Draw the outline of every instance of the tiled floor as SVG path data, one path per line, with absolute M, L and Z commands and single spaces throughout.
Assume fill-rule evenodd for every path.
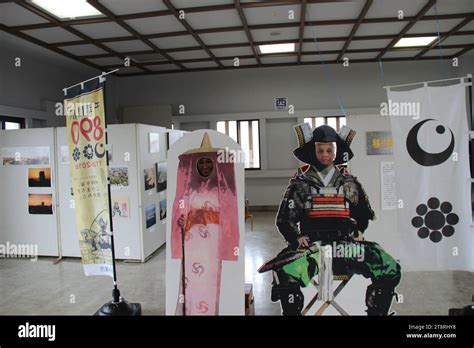
M 66 259 L 54 266 L 52 258 L 40 258 L 37 262 L 15 259 L 0 259 L 0 315 L 56 315 L 67 314 L 90 315 L 111 298 L 112 279 L 105 277 L 85 277 L 79 259 Z M 474 274 L 467 272 L 410 272 L 404 273 L 398 292 L 403 294 L 403 303 L 396 304 L 392 307 L 399 314 L 413 315 L 411 314 L 446 315 L 450 307 L 462 307 L 470 303 L 474 290 Z M 280 311 L 279 303 L 271 303 L 269 299 L 271 278 L 271 273 L 259 274 L 255 271 L 264 261 L 273 257 L 284 247 L 283 240 L 275 229 L 274 222 L 275 212 L 254 212 L 254 231 L 247 231 L 246 240 L 246 282 L 253 284 L 255 300 L 255 311 L 257 315 L 278 315 Z M 123 296 L 131 302 L 141 302 L 144 315 L 163 315 L 165 311 L 165 251 L 163 247 L 154 257 L 145 264 L 118 262 L 119 286 Z M 341 294 L 340 304 L 354 314 L 363 314 L 363 302 L 367 280 L 357 277 Z M 328 310 L 328 315 L 335 312 Z

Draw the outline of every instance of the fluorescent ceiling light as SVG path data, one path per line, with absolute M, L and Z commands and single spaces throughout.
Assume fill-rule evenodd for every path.
M 396 47 L 410 47 L 427 46 L 431 44 L 438 37 L 434 36 L 429 36 L 427 37 L 420 37 L 406 38 L 402 38 L 393 46 Z
M 58 18 L 63 19 L 97 16 L 103 14 L 85 0 L 31 0 L 32 3 L 50 13 Z
M 295 50 L 295 43 L 286 43 L 282 44 L 277 44 L 259 45 L 260 52 L 263 54 L 280 53 L 290 52 L 294 52 Z

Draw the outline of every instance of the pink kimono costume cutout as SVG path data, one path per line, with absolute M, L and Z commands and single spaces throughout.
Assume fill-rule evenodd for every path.
M 229 260 L 234 261 L 238 259 L 239 234 L 237 197 L 234 168 L 234 163 L 218 163 L 218 152 L 201 152 L 180 155 L 178 169 L 176 194 L 172 210 L 171 245 L 172 258 L 182 259 L 180 286 L 176 314 L 193 315 L 219 315 L 219 304 L 222 260 Z M 213 165 L 213 171 L 208 177 L 204 177 L 199 174 L 197 167 L 197 161 L 202 158 L 212 159 Z

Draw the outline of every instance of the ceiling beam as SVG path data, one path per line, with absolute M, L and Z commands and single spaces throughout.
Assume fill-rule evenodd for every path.
M 210 49 L 235 48 L 244 47 L 248 47 L 250 42 L 241 42 L 243 43 L 220 44 L 206 46 Z M 381 35 L 379 36 L 366 36 L 354 37 L 352 41 L 377 40 L 392 39 L 395 35 Z M 180 47 L 168 49 L 163 49 L 163 51 L 167 53 L 201 50 L 201 46 L 191 46 L 187 47 Z M 261 41 L 255 42 L 255 45 L 260 45 L 284 43 L 298 43 L 300 39 L 292 39 L 290 40 L 283 40 Z M 334 37 L 332 38 L 322 38 L 318 41 L 325 42 L 347 41 L 347 37 Z M 83 56 L 89 58 L 104 58 L 113 57 L 116 55 L 107 53 L 105 54 L 99 54 Z M 474 31 L 466 31 L 462 32 L 453 33 L 452 36 L 467 36 L 474 35 Z M 149 54 L 154 52 L 151 49 L 146 51 L 127 52 L 127 55 Z M 433 33 L 423 33 L 421 34 L 415 34 L 405 35 L 405 37 L 424 36 L 437 36 Z M 410 47 L 406 48 L 390 48 L 389 51 L 396 50 L 413 49 Z M 313 43 L 314 39 L 303 39 L 303 43 Z M 347 49 L 347 53 L 354 52 L 354 50 Z M 426 47 L 417 47 L 414 49 L 422 49 Z M 377 48 L 378 52 L 384 48 Z M 49 45 L 52 47 L 56 47 L 56 45 Z M 463 47 L 466 45 L 460 45 Z
M 346 51 L 353 39 L 356 33 L 363 21 L 373 2 L 373 0 L 366 0 L 366 2 L 358 18 L 356 23 L 353 27 L 350 34 L 343 47 L 336 60 L 340 62 Z
M 32 5 L 24 0 L 15 0 L 15 3 L 20 6 L 58 26 L 71 33 L 83 39 L 86 43 L 94 45 L 122 59 L 127 58 L 124 55 L 113 50 L 97 40 L 93 39 L 79 31 L 71 27 L 63 25 L 60 21 L 46 12 Z M 136 66 L 145 71 L 149 70 L 145 67 L 141 66 L 140 64 L 136 64 Z
M 278 24 L 250 25 L 248 30 L 276 29 L 283 28 L 291 28 L 298 27 L 300 23 L 280 23 Z M 235 27 L 214 28 L 193 30 L 196 34 L 221 33 L 238 31 L 242 31 L 245 29 L 240 26 L 233 26 Z M 162 38 L 180 36 L 185 36 L 189 35 L 189 31 L 176 31 L 178 32 L 173 32 L 149 34 L 142 35 L 146 39 Z M 98 39 L 96 40 L 103 43 L 108 42 L 113 42 L 134 40 L 134 36 L 123 36 L 121 37 L 117 37 Z M 85 43 L 81 41 L 73 41 L 69 42 L 65 42 L 55 43 L 59 46 L 70 45 L 79 45 Z M 474 13 L 461 18 L 465 19 L 469 18 L 474 19 Z M 319 26 L 323 24 L 322 20 L 315 23 Z M 305 22 L 305 26 L 309 26 L 309 22 Z M 390 35 L 391 39 L 398 35 Z M 354 25 L 354 19 L 349 21 Z M 336 21 L 330 21 L 332 23 Z M 416 34 L 417 36 L 422 34 Z
M 119 15 L 117 17 L 122 20 L 130 20 L 172 15 L 172 11 L 168 10 L 160 10 L 158 11 L 151 11 Z M 186 13 L 195 13 L 219 11 L 234 10 L 235 8 L 233 4 L 223 4 L 221 5 L 212 5 L 192 7 L 186 7 L 185 9 Z M 279 6 L 298 5 L 301 0 L 287 1 L 281 1 L 258 2 L 249 2 L 241 4 L 242 8 L 251 8 L 272 7 Z M 99 17 L 80 19 L 74 19 L 63 21 L 62 22 L 65 26 L 88 24 L 111 22 L 114 20 L 105 16 L 103 17 Z M 54 27 L 55 25 L 51 23 L 39 23 L 37 24 L 9 27 L 14 30 L 23 30 L 40 29 Z M 327 0 L 323 1 L 313 0 L 306 0 L 310 3 L 330 3 L 347 2 L 347 0 Z M 1 0 L 4 1 L 11 2 L 15 2 L 15 0 Z
M 301 5 L 300 22 L 299 26 L 298 47 L 298 51 L 297 64 L 301 64 L 301 56 L 303 45 L 305 26 L 305 21 L 307 9 L 307 0 L 302 0 Z
M 341 51 L 337 50 L 328 50 L 326 51 L 306 51 L 301 53 L 302 56 L 337 54 Z M 213 61 L 212 58 L 193 58 L 189 59 L 178 60 L 178 62 L 183 64 L 188 63 L 211 62 Z M 265 54 L 265 58 L 286 57 L 293 57 L 299 54 L 296 52 L 290 52 L 286 53 Z M 380 52 L 380 48 L 373 48 L 371 49 L 357 49 L 347 50 L 347 53 L 373 53 Z M 401 52 L 408 51 L 419 50 L 424 47 L 406 47 L 404 48 L 393 48 L 390 50 Z M 171 64 L 167 61 L 156 61 L 154 62 L 142 63 L 148 66 L 165 65 Z M 466 45 L 457 44 L 453 45 L 446 46 L 446 49 L 465 48 L 474 47 L 474 44 L 466 46 Z M 236 56 L 221 56 L 217 58 L 221 61 L 233 60 Z M 250 59 L 254 58 L 254 55 L 243 55 L 238 57 L 241 59 Z M 119 67 L 116 63 L 111 65 L 104 65 L 105 68 L 111 69 Z M 83 57 L 88 59 L 90 57 Z
M 107 16 L 88 19 L 92 22 L 98 20 L 105 22 L 115 22 L 130 32 L 132 36 L 121 37 L 117 38 L 94 39 L 71 27 L 73 25 L 86 24 L 81 22 L 74 24 L 74 21 L 60 21 L 46 12 L 24 0 L 12 0 L 17 4 L 49 21 L 50 27 L 61 27 L 82 39 L 77 41 L 49 44 L 19 31 L 24 26 L 8 27 L 1 24 L 0 29 L 4 31 L 97 69 L 103 69 L 109 67 L 96 65 L 86 59 L 116 57 L 123 59 L 132 55 L 158 53 L 170 61 L 162 61 L 150 63 L 138 62 L 134 64 L 146 73 L 156 73 L 147 68 L 148 65 L 156 65 L 173 64 L 185 69 L 183 63 L 204 62 L 214 61 L 219 67 L 227 69 L 232 67 L 224 67 L 220 61 L 232 59 L 236 57 L 216 57 L 210 49 L 237 47 L 252 47 L 254 55 L 245 55 L 238 58 L 259 58 L 255 48 L 258 44 L 291 42 L 300 43 L 298 52 L 286 54 L 268 55 L 268 57 L 297 56 L 297 63 L 306 64 L 299 59 L 304 55 L 315 55 L 321 52 L 302 52 L 302 43 L 314 41 L 310 39 L 301 38 L 301 28 L 311 24 L 303 18 L 299 22 L 255 25 L 248 25 L 245 16 L 241 26 L 195 30 L 184 20 L 179 19 L 178 10 L 171 4 L 170 0 L 163 0 L 169 10 L 155 11 L 153 16 L 148 12 L 144 14 L 150 17 L 156 17 L 156 11 L 162 15 L 174 15 L 185 27 L 186 31 L 142 35 L 124 21 L 135 18 L 127 17 L 135 14 L 119 16 L 112 13 L 97 0 L 87 0 L 92 4 L 104 7 L 99 10 Z M 400 37 L 435 36 L 439 34 L 406 34 L 418 20 L 427 20 L 464 18 L 462 22 L 446 33 L 439 33 L 442 41 L 451 36 L 466 35 L 474 35 L 474 31 L 458 31 L 474 19 L 474 13 L 433 16 L 424 15 L 437 0 L 430 0 L 420 12 L 414 17 L 405 17 L 405 21 L 411 18 L 407 26 L 397 35 L 373 35 L 356 37 L 356 28 L 362 23 L 378 23 L 399 22 L 395 18 L 364 18 L 367 12 L 362 16 L 364 9 L 356 20 L 334 20 L 318 21 L 316 25 L 335 25 L 349 22 L 353 22 L 354 26 L 349 37 L 340 37 L 320 38 L 319 42 L 326 42 L 345 41 L 344 52 L 350 53 L 381 52 L 375 59 L 360 59 L 355 62 L 377 62 L 379 56 L 389 51 L 418 50 L 423 48 L 396 48 L 392 47 Z M 252 36 L 248 42 L 217 45 L 207 45 L 200 39 L 199 34 L 229 32 L 240 30 L 247 30 L 250 35 L 252 30 L 288 28 L 300 27 L 300 35 L 295 40 L 282 40 L 258 42 L 254 42 Z M 342 2 L 347 0 L 298 0 L 282 2 L 264 2 L 244 3 L 234 0 L 234 4 L 211 6 L 202 6 L 198 8 L 184 8 L 185 13 L 204 12 L 223 10 L 236 10 L 237 2 L 242 13 L 244 8 L 267 6 L 279 6 L 284 3 L 294 5 L 302 5 L 302 3 Z M 192 35 L 200 46 L 175 48 L 171 49 L 160 49 L 149 40 L 154 38 L 180 36 Z M 142 39 L 152 50 L 122 53 L 105 46 L 104 42 L 117 42 Z M 59 48 L 65 46 L 81 45 L 83 44 L 93 44 L 109 53 L 104 54 L 85 56 L 76 56 Z M 366 49 L 352 50 L 348 49 L 351 41 L 362 40 L 380 40 L 387 39 L 392 40 L 388 47 L 376 49 Z M 192 50 L 204 50 L 209 54 L 210 58 L 175 60 L 167 54 L 171 52 L 190 51 Z M 448 45 L 443 48 L 463 48 L 452 57 L 459 56 L 471 50 L 473 45 Z M 390 58 L 383 61 L 411 61 L 413 57 L 408 58 Z M 333 54 L 342 52 L 337 50 L 322 51 L 321 54 Z M 188 71 L 216 70 L 218 68 L 197 68 Z M 281 64 L 270 64 L 270 66 L 290 66 L 296 63 L 283 63 Z M 434 57 L 423 57 L 419 53 L 417 59 L 428 60 Z M 422 51 L 427 51 L 432 48 L 424 47 Z M 438 41 L 432 45 L 434 49 Z M 367 0 L 366 5 L 373 0 Z M 135 73 L 141 76 L 145 73 Z M 342 57 L 341 53 L 336 62 Z M 330 63 L 333 61 L 324 61 Z
M 232 70 L 250 68 L 269 68 L 274 67 L 295 66 L 295 63 L 269 63 L 271 64 L 266 64 L 260 67 L 256 64 L 250 65 L 242 65 L 239 67 L 227 66 L 222 69 L 227 70 Z M 164 74 L 179 73 L 184 72 L 181 70 L 168 70 L 164 71 L 155 71 L 147 74 L 143 73 L 136 73 L 120 74 L 121 77 L 134 76 L 142 76 L 160 74 Z M 331 61 L 315 61 L 301 62 L 301 65 L 311 65 L 334 64 L 340 64 L 335 60 Z M 412 58 L 388 58 L 383 60 L 386 62 L 395 62 L 412 61 Z M 375 63 L 379 61 L 372 59 L 355 59 L 350 61 L 353 63 Z M 223 70 L 218 68 L 214 68 L 203 68 L 189 69 L 188 72 L 210 71 Z M 437 57 L 421 57 L 420 60 L 433 60 L 438 59 Z
M 100 66 L 89 61 L 82 57 L 79 57 L 62 50 L 59 48 L 49 46 L 46 42 L 40 40 L 25 34 L 21 32 L 16 31 L 12 31 L 9 27 L 4 25 L 0 23 L 0 30 L 29 42 L 37 45 L 51 51 L 74 60 L 81 63 L 89 66 L 100 71 L 103 71 L 104 67 Z
M 468 46 L 459 51 L 450 57 L 451 58 L 455 58 L 459 57 L 464 54 L 468 52 L 473 49 L 474 49 L 474 45 L 469 45 L 471 46 Z
M 353 37 L 353 41 L 394 39 L 397 35 L 395 34 L 387 34 L 385 35 L 369 35 Z M 88 43 L 81 40 L 79 41 L 72 41 L 51 43 L 50 45 L 58 47 L 80 45 Z M 118 42 L 134 40 L 134 36 L 107 38 L 98 40 L 103 43 L 110 42 Z M 349 37 L 326 37 L 317 39 L 320 42 L 330 42 L 347 41 Z M 439 33 L 428 33 L 406 34 L 405 37 L 433 36 L 437 36 Z M 460 31 L 450 35 L 454 36 L 473 35 L 474 31 Z M 159 34 L 144 34 L 143 37 L 149 39 L 164 37 Z M 245 43 L 223 44 L 223 46 L 228 45 L 237 45 L 227 47 L 240 47 L 249 46 L 248 42 Z M 298 43 L 298 39 L 292 39 L 288 40 L 277 40 L 283 42 L 293 42 Z M 303 42 L 314 42 L 314 39 L 304 39 Z M 188 32 L 176 32 L 180 35 L 188 35 Z M 441 36 L 448 34 L 447 33 L 440 33 Z M 187 48 L 183 48 L 183 50 L 187 50 Z M 212 45 L 208 45 L 210 48 Z
M 426 12 L 427 12 L 435 5 L 437 0 L 429 0 L 425 5 L 417 14 L 415 18 L 409 21 L 409 22 L 396 37 L 392 39 L 392 40 L 386 48 L 380 52 L 380 54 L 374 59 L 378 60 L 382 58 L 384 54 L 398 42 L 413 26 L 417 23 L 419 19 L 423 17 Z
M 424 49 L 414 57 L 414 59 L 418 59 L 419 58 L 432 49 L 440 45 L 441 41 L 442 42 L 458 31 L 463 27 L 472 21 L 472 19 L 468 18 L 466 18 L 461 22 L 445 34 L 439 37 L 429 46 Z
M 117 18 L 117 16 L 111 11 L 97 0 L 87 0 L 87 2 L 97 9 L 97 10 L 113 20 L 117 24 L 129 32 L 137 39 L 141 41 L 151 48 L 153 49 L 153 51 L 161 55 L 169 61 L 182 69 L 187 69 L 182 64 L 178 63 L 170 56 L 149 40 L 149 39 L 145 38 L 139 33 L 129 25 L 122 20 Z
M 259 55 L 255 46 L 253 38 L 248 26 L 248 24 L 240 3 L 240 0 L 234 0 L 234 4 L 244 28 L 246 35 L 252 50 L 258 66 L 262 65 Z
M 167 10 L 154 11 L 144 12 L 122 15 L 116 15 L 117 19 L 124 20 L 122 21 L 172 15 L 171 11 Z M 114 21 L 106 16 L 81 19 L 76 19 L 61 21 L 61 25 L 66 26 L 112 22 Z M 227 5 L 222 5 L 191 7 L 185 8 L 186 13 L 191 13 L 210 12 L 220 10 L 235 10 L 233 3 Z M 424 16 L 418 19 L 421 21 L 442 20 L 449 19 L 455 19 L 474 18 L 474 13 L 459 13 L 455 14 L 435 15 Z M 361 24 L 379 23 L 408 22 L 414 20 L 416 17 L 407 16 L 400 20 L 396 17 L 374 18 L 365 18 Z M 57 26 L 56 24 L 50 22 L 16 26 L 9 27 L 13 30 L 17 30 L 21 31 L 39 29 L 49 28 Z M 345 25 L 343 24 L 353 25 L 357 23 L 357 19 L 346 19 L 342 20 L 325 20 L 316 22 L 319 26 L 332 25 Z M 263 6 L 280 6 L 285 4 L 282 2 L 262 2 Z M 246 8 L 259 7 L 249 3 L 241 3 L 241 8 Z M 305 26 L 310 25 L 306 21 Z M 244 30 L 240 26 L 240 30 Z M 307 3 L 312 3 L 310 0 Z M 299 26 L 297 24 L 292 26 Z
M 219 62 L 215 56 L 201 39 L 199 36 L 193 29 L 185 19 L 180 19 L 180 16 L 177 10 L 173 5 L 170 0 L 163 0 L 163 2 L 176 18 L 186 29 L 200 45 L 206 52 L 214 61 L 220 68 L 224 67 L 221 62 Z

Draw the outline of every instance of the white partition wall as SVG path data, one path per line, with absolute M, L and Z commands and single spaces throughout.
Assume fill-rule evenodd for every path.
M 166 190 L 158 191 L 158 179 L 156 169 L 156 164 L 161 163 L 166 163 L 167 145 L 166 128 L 139 124 L 138 123 L 136 136 L 139 156 L 138 170 L 140 202 L 140 215 L 142 218 L 140 224 L 142 233 L 143 250 L 143 254 L 147 257 L 166 241 L 166 218 L 160 220 L 160 203 L 166 207 Z M 144 170 L 151 169 L 155 174 L 155 187 L 145 191 Z M 151 226 L 147 227 L 147 209 L 155 205 L 155 215 L 156 223 Z M 150 153 L 150 134 L 158 134 L 158 148 L 158 152 Z
M 187 132 L 182 130 L 171 129 L 167 131 L 167 140 L 168 150 L 172 147 L 174 143 L 182 137 Z
M 141 221 L 140 198 L 139 190 L 141 177 L 139 174 L 139 153 L 136 140 L 137 134 L 137 124 L 126 124 L 124 125 L 111 125 L 107 126 L 109 150 L 112 154 L 109 158 L 109 170 L 121 170 L 126 168 L 128 175 L 128 185 L 112 185 L 111 189 L 112 207 L 117 200 L 128 200 L 128 217 L 118 217 L 113 218 L 115 253 L 116 259 L 122 259 L 139 260 L 144 261 L 146 257 L 143 252 Z
M 65 127 L 59 128 L 32 129 L 0 131 L 1 160 L 0 165 L 0 243 L 38 245 L 38 252 L 40 256 L 80 257 L 79 245 L 77 236 L 73 195 L 71 190 L 69 161 L 66 131 Z M 116 259 L 122 259 L 144 261 L 165 242 L 166 218 L 164 214 L 166 210 L 166 181 L 158 183 L 157 172 L 160 163 L 162 181 L 166 180 L 167 128 L 137 124 L 109 125 L 108 130 L 108 138 L 111 151 L 109 168 L 126 179 L 111 187 L 112 204 L 115 215 L 113 221 L 114 227 Z M 150 181 L 146 191 L 144 174 L 146 169 L 153 178 L 153 188 Z M 40 172 L 43 179 L 41 184 L 29 182 L 29 175 L 38 177 Z M 146 216 L 146 208 L 155 206 L 155 219 Z M 163 214 L 159 214 L 161 205 Z
M 69 160 L 68 151 L 68 146 L 65 127 L 56 128 L 56 135 L 57 145 L 55 149 L 57 161 L 57 169 L 58 176 L 57 180 L 58 204 L 59 217 L 58 219 L 59 223 L 60 239 L 61 256 L 67 256 L 80 257 L 79 243 L 76 230 L 74 202 L 71 189 Z
M 56 197 L 55 189 L 57 185 L 57 179 L 55 167 L 56 160 L 55 155 L 55 140 L 53 128 L 0 131 L 0 153 L 1 157 L 0 172 L 0 244 L 31 245 L 37 245 L 39 256 L 58 256 L 59 245 L 58 240 Z M 29 168 L 31 175 L 38 176 L 41 170 L 43 179 L 41 184 L 30 184 L 29 175 Z M 48 167 L 50 172 L 44 175 Z M 49 162 L 44 156 L 49 156 Z M 35 168 L 38 170 L 33 174 Z
M 109 169 L 125 175 L 128 179 L 116 185 L 111 186 L 112 207 L 117 206 L 120 212 L 115 214 L 113 221 L 116 259 L 123 259 L 144 261 L 165 242 L 165 227 L 166 219 L 160 220 L 159 214 L 160 198 L 165 196 L 166 191 L 157 192 L 156 171 L 155 164 L 166 162 L 167 145 L 165 128 L 138 124 L 108 125 L 109 163 Z M 58 160 L 59 186 L 61 251 L 63 256 L 79 257 L 80 255 L 75 226 L 75 213 L 71 202 L 73 198 L 71 194 L 69 164 L 62 161 L 61 156 L 62 147 L 67 147 L 66 128 L 57 128 L 58 145 L 56 149 Z M 146 208 L 154 204 L 156 211 L 156 223 L 147 228 Z M 144 173 L 145 169 L 151 169 L 155 177 L 154 188 L 145 189 Z M 153 142 L 153 148 L 150 150 L 150 138 Z M 125 203 L 126 209 L 122 209 Z

